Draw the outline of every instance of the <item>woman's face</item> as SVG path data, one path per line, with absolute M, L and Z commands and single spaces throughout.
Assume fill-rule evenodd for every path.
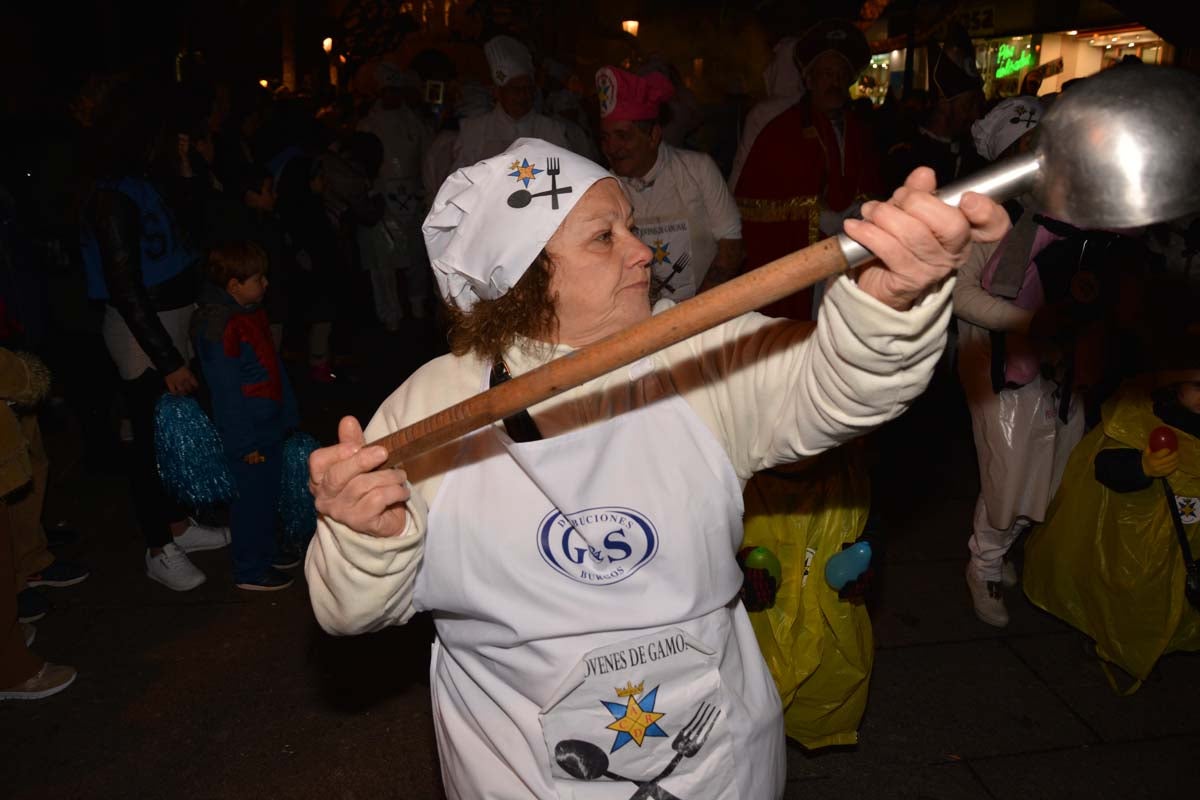
M 630 205 L 616 180 L 604 179 L 592 185 L 545 246 L 552 263 L 550 289 L 559 323 L 558 341 L 575 347 L 584 346 L 650 317 L 649 287 L 651 252 L 635 235 Z

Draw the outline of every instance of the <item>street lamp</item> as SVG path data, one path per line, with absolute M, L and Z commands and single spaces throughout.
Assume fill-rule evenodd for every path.
M 624 20 L 621 24 L 622 30 L 632 36 L 637 37 L 639 29 L 639 20 Z
M 322 42 L 322 47 L 327 57 L 329 77 L 330 84 L 336 88 L 338 85 L 338 69 L 337 64 L 332 57 L 333 39 L 330 37 L 325 37 Z

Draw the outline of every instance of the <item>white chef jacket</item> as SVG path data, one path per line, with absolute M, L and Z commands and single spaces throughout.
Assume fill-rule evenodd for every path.
M 652 274 L 657 286 L 662 285 L 661 297 L 683 301 L 696 293 L 717 254 L 717 242 L 724 239 L 741 239 L 741 219 L 736 203 L 712 158 L 703 153 L 680 149 L 662 142 L 654 165 L 642 178 L 626 178 L 617 176 L 630 200 L 640 238 L 653 252 Z M 679 257 L 688 254 L 685 270 L 675 275 Z
M 540 139 L 570 150 L 566 131 L 561 123 L 537 112 L 532 111 L 520 120 L 513 120 L 498 104 L 488 113 L 464 119 L 460 123 L 460 130 L 454 146 L 454 169 L 458 169 L 502 153 L 516 140 L 522 138 L 535 138 Z

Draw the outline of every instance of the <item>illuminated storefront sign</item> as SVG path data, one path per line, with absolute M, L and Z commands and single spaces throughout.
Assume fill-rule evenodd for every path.
M 1009 44 L 1000 44 L 997 54 L 995 78 L 1001 79 L 1034 65 L 1036 55 L 1030 50 L 1024 50 L 1020 56 L 1016 55 L 1013 47 Z

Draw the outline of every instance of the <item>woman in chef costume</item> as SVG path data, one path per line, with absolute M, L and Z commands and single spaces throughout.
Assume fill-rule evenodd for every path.
M 352 417 L 341 420 L 338 444 L 316 451 L 310 461 L 311 486 L 322 518 L 305 564 L 316 617 L 333 634 L 355 634 L 406 622 L 418 611 L 432 611 L 437 633 L 431 664 L 432 700 L 444 785 L 451 798 L 772 798 L 784 790 L 785 757 L 780 701 L 737 593 L 743 582 L 735 557 L 742 535 L 742 486 L 754 472 L 832 448 L 898 416 L 924 388 L 945 341 L 953 274 L 974 240 L 994 240 L 1008 224 L 999 206 L 971 194 L 958 210 L 933 199 L 931 173 L 919 170 L 888 204 L 865 205 L 863 222 L 848 221 L 846 231 L 886 261 L 834 281 L 816 325 L 746 314 L 410 461 L 402 470 L 379 470 L 387 453 L 366 443 L 650 317 L 648 251 L 631 228 L 632 208 L 615 180 L 599 166 L 539 139 L 521 139 L 502 154 L 457 171 L 444 183 L 423 226 L 428 250 L 452 320 L 451 353 L 423 366 L 383 403 L 364 433 Z

